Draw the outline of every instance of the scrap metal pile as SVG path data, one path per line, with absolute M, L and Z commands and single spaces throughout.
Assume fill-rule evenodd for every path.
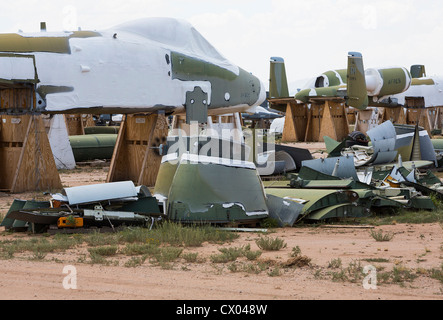
M 374 213 L 388 209 L 435 210 L 433 198 L 443 200 L 443 184 L 428 168 L 437 166 L 436 153 L 427 132 L 415 126 L 395 126 L 388 121 L 369 131 L 366 135 L 352 133 L 347 141 L 339 142 L 325 138 L 329 157 L 314 159 L 305 152 L 294 152 L 301 149 L 287 147 L 275 149 L 279 152 L 285 150 L 286 157 L 274 158 L 276 162 L 289 161 L 290 165 L 283 165 L 291 172 L 285 172 L 284 179 L 263 181 L 257 166 L 254 162 L 223 157 L 215 152 L 202 156 L 199 152 L 208 145 L 185 140 L 186 150 L 194 145 L 196 153 L 184 152 L 171 152 L 163 157 L 155 187 L 152 193 L 144 186 L 135 187 L 130 181 L 65 188 L 61 194 L 53 194 L 51 200 L 41 202 L 15 200 L 2 224 L 6 229 L 58 232 L 75 232 L 97 228 L 101 230 L 127 225 L 151 226 L 159 218 L 185 223 L 210 223 L 220 225 L 255 226 L 267 218 L 273 218 L 281 227 L 294 225 L 301 222 L 315 222 L 333 219 L 367 217 Z M 245 154 L 249 149 L 240 144 L 241 153 Z
M 144 186 L 135 187 L 132 181 L 120 182 L 65 188 L 62 193 L 52 195 L 50 201 L 40 201 L 14 200 L 6 216 L 1 223 L 7 230 L 57 233 L 75 233 L 87 231 L 92 231 L 96 232 L 114 230 L 123 225 L 136 225 L 143 226 L 152 225 L 156 219 L 160 219 L 162 215 L 156 199 L 151 194 L 148 188 Z

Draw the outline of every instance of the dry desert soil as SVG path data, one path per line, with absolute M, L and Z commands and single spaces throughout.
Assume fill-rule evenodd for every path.
M 117 254 L 109 259 L 110 264 L 88 263 L 86 245 L 59 252 L 52 252 L 38 259 L 30 252 L 16 254 L 11 258 L 0 254 L 0 300 L 227 300 L 443 300 L 443 287 L 441 276 L 443 257 L 443 227 L 440 223 L 420 224 L 396 224 L 377 226 L 359 225 L 339 225 L 307 226 L 271 229 L 266 235 L 255 232 L 239 232 L 237 238 L 231 242 L 222 244 L 205 243 L 200 247 L 184 248 L 183 253 L 198 253 L 198 259 L 192 263 L 181 258 L 166 266 L 147 260 L 136 266 L 126 266 L 127 256 Z M 252 261 L 240 256 L 235 262 L 214 263 L 210 257 L 220 253 L 219 248 L 239 248 L 249 244 L 252 251 L 260 250 L 255 240 L 265 236 L 282 240 L 286 246 L 277 251 L 262 251 L 261 256 Z M 105 182 L 108 166 L 82 168 L 59 173 L 65 187 Z M 43 199 L 41 193 L 0 194 L 0 215 L 5 215 L 14 199 L 30 200 L 34 198 Z M 2 230 L 0 234 L 0 242 L 4 243 L 8 240 L 50 238 L 54 236 L 7 232 Z M 393 235 L 392 241 L 378 242 L 370 234 L 371 230 Z M 372 268 L 372 273 L 361 273 L 366 268 Z M 74 275 L 77 283 L 71 281 Z

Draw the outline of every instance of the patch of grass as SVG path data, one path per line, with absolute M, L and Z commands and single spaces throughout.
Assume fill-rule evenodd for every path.
M 385 263 L 389 262 L 389 259 L 381 258 L 369 258 L 365 259 L 362 260 L 369 262 Z
M 377 230 L 379 231 L 372 230 L 371 229 L 370 234 L 377 242 L 385 242 L 390 241 L 393 239 L 394 235 L 393 233 L 384 233 L 383 230 Z
M 328 264 L 328 268 L 337 269 L 337 268 L 341 268 L 342 266 L 342 260 L 339 258 L 335 258 L 337 259 L 332 259 Z
M 286 247 L 286 243 L 281 239 L 277 237 L 278 238 L 266 237 L 261 237 L 255 241 L 258 247 L 263 250 L 268 251 L 277 251 L 285 247 Z
M 160 249 L 158 245 L 149 244 L 137 243 L 128 243 L 121 251 L 123 254 L 131 256 L 142 255 L 153 255 L 159 252 Z
M 182 258 L 187 262 L 189 263 L 193 263 L 198 261 L 198 253 L 196 252 L 192 252 L 188 253 L 182 254 Z
M 429 271 L 429 276 L 432 278 L 440 281 L 440 283 L 443 283 L 443 263 L 442 263 L 440 268 L 434 268 L 430 270 Z
M 159 263 L 163 263 L 172 262 L 178 259 L 180 256 L 183 250 L 182 248 L 172 247 L 167 247 L 163 248 L 159 248 L 161 249 L 157 252 L 152 255 L 156 260 Z
M 143 256 L 132 257 L 127 261 L 125 262 L 124 266 L 130 268 L 134 268 L 140 266 L 144 263 L 148 256 L 147 255 L 143 255 Z
M 391 225 L 397 223 L 408 223 L 412 224 L 433 223 L 443 223 L 443 208 L 440 203 L 436 203 L 437 210 L 413 210 L 401 209 L 393 211 L 388 214 L 382 213 L 378 213 L 372 216 L 373 217 L 360 218 L 360 222 L 364 224 L 377 225 Z
M 227 231 L 219 230 L 216 228 L 210 226 L 200 225 L 193 225 L 187 226 L 167 221 L 157 225 L 151 230 L 144 228 L 129 228 L 119 233 L 118 237 L 121 243 L 150 243 L 159 245 L 162 244 L 167 244 L 178 247 L 200 247 L 204 242 L 223 243 L 232 241 L 239 236 L 237 234 Z
M 218 250 L 222 253 L 220 254 L 214 254 L 209 257 L 213 263 L 224 263 L 236 261 L 240 257 L 245 257 L 249 260 L 255 260 L 263 253 L 259 250 L 255 251 L 251 251 L 249 243 L 248 245 L 240 247 L 219 248 Z
M 118 246 L 114 245 L 112 246 L 106 246 L 98 247 L 88 248 L 90 255 L 96 255 L 104 257 L 108 257 L 116 255 L 118 250 Z

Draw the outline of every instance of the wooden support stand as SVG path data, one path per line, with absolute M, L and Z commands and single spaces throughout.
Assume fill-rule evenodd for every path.
M 363 133 L 364 134 L 371 129 L 378 125 L 378 114 L 375 109 L 374 109 L 370 107 L 365 110 L 358 110 L 357 112 L 356 121 L 354 129 L 354 131 L 358 131 Z
M 286 103 L 286 110 L 285 121 L 282 138 L 282 142 L 324 142 L 323 136 L 327 136 L 340 141 L 344 139 L 349 133 L 349 122 L 348 120 L 349 112 L 343 99 L 337 98 L 327 100 L 323 99 L 314 100 L 309 104 L 303 104 L 297 103 L 294 99 L 290 100 L 286 99 L 276 99 L 270 100 L 271 106 L 277 105 L 281 110 L 283 103 Z
M 310 142 L 324 142 L 323 136 L 327 136 L 337 141 L 343 141 L 349 134 L 349 126 L 345 104 L 345 103 L 341 101 L 327 100 L 320 103 L 312 103 L 311 106 L 307 125 L 305 141 Z
M 137 185 L 144 185 L 148 187 L 154 186 L 156 181 L 157 176 L 162 157 L 158 153 L 158 149 L 156 149 L 161 143 L 165 143 L 168 135 L 168 124 L 165 116 L 161 114 L 154 114 L 146 115 L 126 115 L 123 120 L 120 128 L 111 163 L 107 178 L 107 182 L 114 182 L 131 180 Z
M 294 102 L 288 102 L 287 105 L 285 119 L 284 127 L 282 137 L 282 142 L 301 142 L 305 141 L 307 127 L 309 114 L 309 108 L 307 104 L 298 104 Z
M 379 107 L 378 121 L 378 125 L 386 121 L 390 121 L 394 124 L 406 124 L 406 116 L 404 108 L 401 106 L 397 106 L 399 107 Z
M 17 193 L 32 191 L 53 191 L 61 189 L 62 186 L 60 178 L 51 149 L 43 120 L 41 116 L 29 115 L 0 115 L 0 191 L 6 192 Z
M 434 128 L 435 118 L 436 114 L 434 108 L 425 108 L 425 102 L 423 97 L 405 97 L 406 119 L 406 124 L 415 125 L 421 126 L 427 131 L 429 136 L 432 137 L 432 132 Z
M 68 114 L 64 115 L 67 128 L 68 128 L 68 132 L 69 136 L 74 135 L 84 135 L 84 128 L 87 127 L 91 126 L 95 126 L 95 123 L 93 119 L 92 115 L 86 114 Z

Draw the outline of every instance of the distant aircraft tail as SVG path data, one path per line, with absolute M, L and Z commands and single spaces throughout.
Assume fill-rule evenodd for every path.
M 366 109 L 369 103 L 366 84 L 365 73 L 363 63 L 363 59 L 361 53 L 355 52 L 349 52 L 348 55 L 347 87 L 347 95 L 348 97 L 347 104 L 352 107 L 362 110 Z
M 410 71 L 412 78 L 419 78 L 426 77 L 425 65 L 412 65 L 410 69 Z
M 287 80 L 285 66 L 284 59 L 280 57 L 271 57 L 270 64 L 270 74 L 269 97 L 272 98 L 280 98 L 289 97 L 289 93 Z

